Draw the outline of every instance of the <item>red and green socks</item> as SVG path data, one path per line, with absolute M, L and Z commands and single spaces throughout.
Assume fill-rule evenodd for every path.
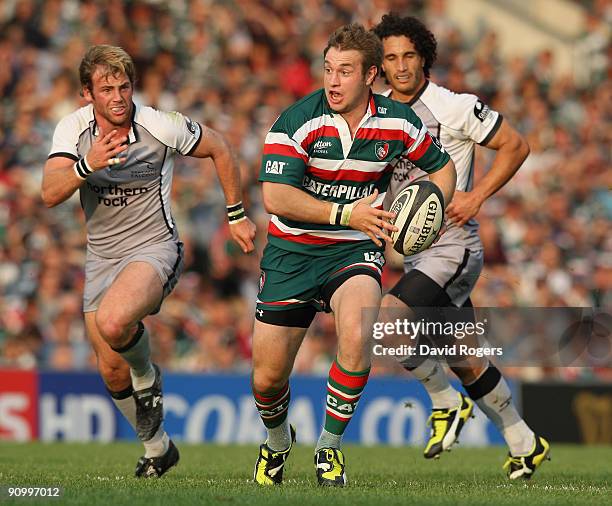
M 269 448 L 276 451 L 280 451 L 284 450 L 290 446 L 291 442 L 290 432 L 287 417 L 290 400 L 290 393 L 289 382 L 279 390 L 265 393 L 257 392 L 253 387 L 253 394 L 257 409 L 263 422 L 266 427 L 268 435 L 267 444 Z
M 353 415 L 369 376 L 370 368 L 362 371 L 352 372 L 341 367 L 336 358 L 331 366 L 328 377 L 326 397 L 326 410 L 324 427 L 316 447 L 315 451 L 324 448 L 339 448 L 344 431 Z

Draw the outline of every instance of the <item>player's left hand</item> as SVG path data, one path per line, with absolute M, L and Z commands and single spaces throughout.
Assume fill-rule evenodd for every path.
M 477 215 L 482 204 L 482 200 L 472 192 L 463 192 L 456 189 L 452 200 L 446 209 L 446 215 L 451 222 L 458 226 L 462 226 L 470 219 Z
M 245 219 L 234 224 L 230 223 L 230 232 L 234 241 L 239 245 L 244 253 L 249 253 L 255 250 L 253 239 L 254 241 L 256 230 L 256 226 L 247 216 Z
M 371 195 L 355 201 L 349 220 L 348 226 L 354 229 L 365 233 L 378 247 L 382 247 L 383 243 L 380 239 L 390 243 L 393 242 L 388 232 L 393 232 L 399 230 L 396 226 L 391 224 L 385 220 L 395 218 L 396 214 L 373 207 L 371 206 L 376 200 L 379 193 L 377 188 Z

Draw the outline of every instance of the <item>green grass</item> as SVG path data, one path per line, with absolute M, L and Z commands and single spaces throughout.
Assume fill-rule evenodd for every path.
M 285 484 L 281 487 L 260 488 L 250 481 L 257 450 L 255 446 L 180 445 L 181 459 L 179 465 L 160 480 L 136 480 L 131 477 L 135 463 L 141 452 L 139 445 L 130 443 L 88 444 L 0 443 L 0 485 L 63 487 L 62 500 L 0 500 L 2 504 L 28 503 L 129 505 L 230 504 L 318 506 L 412 504 L 467 504 L 471 505 L 542 504 L 612 504 L 612 448 L 552 445 L 552 462 L 546 462 L 530 482 L 509 482 L 502 472 L 504 449 L 500 447 L 480 449 L 458 448 L 437 461 L 426 461 L 417 448 L 360 447 L 350 445 L 345 448 L 349 486 L 344 489 L 323 489 L 316 486 L 312 461 L 312 447 L 297 446 L 292 453 L 285 472 Z

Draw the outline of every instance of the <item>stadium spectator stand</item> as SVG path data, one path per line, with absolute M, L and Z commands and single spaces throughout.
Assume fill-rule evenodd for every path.
M 225 133 L 240 156 L 246 189 L 245 204 L 258 227 L 258 245 L 262 247 L 268 219 L 256 180 L 265 133 L 282 109 L 320 85 L 316 77 L 327 35 L 339 25 L 353 20 L 372 24 L 391 8 L 423 17 L 436 33 L 439 45 L 433 79 L 449 88 L 478 94 L 527 136 L 532 152 L 516 177 L 484 206 L 479 215 L 486 265 L 473 296 L 474 306 L 612 306 L 612 206 L 610 161 L 612 97 L 608 68 L 593 74 L 589 83 L 577 85 L 572 76 L 551 73 L 551 51 L 502 59 L 494 34 L 484 25 L 478 37 L 466 38 L 444 11 L 444 2 L 377 0 L 370 3 L 351 0 L 257 1 L 134 1 L 19 0 L 1 3 L 0 14 L 0 366 L 68 370 L 93 368 L 93 355 L 85 338 L 81 307 L 85 237 L 78 196 L 55 209 L 45 209 L 39 196 L 40 179 L 56 121 L 81 105 L 75 70 L 88 44 L 110 43 L 123 46 L 135 59 L 139 72 L 136 101 L 164 109 L 176 109 Z M 167 368 L 185 371 L 245 371 L 249 369 L 250 339 L 259 275 L 257 255 L 242 256 L 229 241 L 223 198 L 210 162 L 184 158 L 176 161 L 173 212 L 186 245 L 186 272 L 160 314 L 151 318 L 155 362 Z M 319 314 L 296 361 L 297 372 L 326 373 L 336 338 L 332 319 Z M 582 3 L 591 9 L 583 38 L 600 58 L 610 54 L 611 3 L 594 0 Z M 509 376 L 537 378 L 570 374 L 567 370 L 505 369 Z M 477 150 L 477 177 L 488 165 L 491 152 Z M 401 263 L 391 260 L 384 276 L 388 285 L 398 275 Z

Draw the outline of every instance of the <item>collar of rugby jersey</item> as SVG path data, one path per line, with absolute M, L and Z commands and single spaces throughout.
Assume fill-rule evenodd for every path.
M 341 114 L 334 112 L 330 107 L 324 91 L 323 95 L 324 105 L 327 113 L 331 116 L 338 131 L 340 140 L 342 145 L 343 155 L 345 159 L 347 158 L 351 149 L 354 139 L 351 135 L 348 124 Z M 359 123 L 355 133 L 372 117 L 376 116 L 377 111 L 374 99 L 373 93 L 370 89 L 368 104 L 368 106 L 364 115 Z
M 425 82 L 423 85 L 419 90 L 407 103 L 407 104 L 411 106 L 416 103 L 416 101 L 420 98 L 427 88 L 429 84 L 429 80 L 425 80 Z
M 132 101 L 132 109 L 131 124 L 130 129 L 128 133 L 128 139 L 127 144 L 129 145 L 134 143 L 138 141 L 138 136 L 135 127 L 134 118 L 135 120 L 137 105 Z M 90 127 L 93 137 L 98 137 L 99 133 L 99 130 L 94 111 L 92 105 L 92 111 L 93 119 Z

